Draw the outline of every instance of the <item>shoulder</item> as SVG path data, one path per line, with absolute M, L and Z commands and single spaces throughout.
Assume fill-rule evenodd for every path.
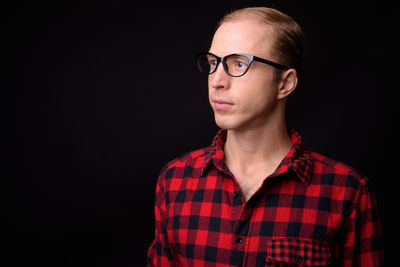
M 199 176 L 203 167 L 208 159 L 211 151 L 210 147 L 194 150 L 181 155 L 165 164 L 162 168 L 159 175 L 159 182 L 162 182 L 166 180 L 177 179 L 181 179 L 191 177 Z
M 360 189 L 365 187 L 368 183 L 368 178 L 362 173 L 358 170 L 344 163 L 330 158 L 315 152 L 309 151 L 309 155 L 310 155 L 313 162 L 313 171 L 314 177 L 318 177 L 321 183 L 325 184 L 329 184 L 344 187 L 350 187 L 356 189 Z

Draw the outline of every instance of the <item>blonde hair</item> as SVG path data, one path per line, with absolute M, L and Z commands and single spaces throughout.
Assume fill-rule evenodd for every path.
M 260 22 L 274 26 L 275 38 L 273 48 L 276 58 L 280 64 L 287 66 L 296 70 L 299 77 L 302 75 L 307 53 L 307 46 L 305 36 L 300 26 L 289 16 L 273 8 L 261 7 L 250 7 L 248 8 L 238 9 L 224 16 L 218 23 L 217 28 L 221 25 L 226 22 L 243 19 L 254 19 Z M 280 78 L 281 71 L 275 70 L 276 78 Z

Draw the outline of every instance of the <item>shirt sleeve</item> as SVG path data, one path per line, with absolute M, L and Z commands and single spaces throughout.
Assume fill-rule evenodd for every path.
M 155 237 L 147 252 L 147 266 L 161 266 L 165 267 L 172 266 L 178 266 L 177 262 L 174 259 L 169 246 L 167 238 L 167 232 L 165 228 L 166 216 L 167 215 L 166 210 L 165 193 L 161 185 L 160 181 L 160 177 L 156 187 L 155 204 L 154 212 L 155 210 Z
M 348 267 L 374 267 L 383 266 L 384 256 L 383 250 L 382 233 L 375 196 L 372 190 L 367 185 L 363 185 L 360 191 L 357 200 L 354 204 L 345 226 L 344 246 L 341 248 L 343 249 L 342 262 L 341 266 Z

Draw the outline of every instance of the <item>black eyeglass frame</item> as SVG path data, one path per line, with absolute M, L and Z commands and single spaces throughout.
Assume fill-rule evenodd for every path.
M 197 54 L 197 61 L 200 71 L 209 75 L 213 73 L 217 70 L 219 64 L 221 61 L 224 69 L 224 70 L 229 76 L 234 77 L 240 77 L 246 74 L 250 67 L 253 61 L 261 62 L 262 63 L 267 64 L 281 70 L 290 69 L 289 67 L 275 62 L 248 54 L 240 53 L 229 54 L 229 55 L 223 57 L 219 57 L 209 52 L 201 52 Z M 227 64 L 226 63 L 226 58 L 227 58 L 231 56 L 245 56 L 249 61 L 248 65 L 245 71 L 240 75 L 233 75 L 229 73 Z M 206 55 L 210 55 L 216 58 L 217 60 L 217 64 L 215 67 L 213 71 L 207 73 L 202 71 L 199 60 L 201 56 L 205 56 Z

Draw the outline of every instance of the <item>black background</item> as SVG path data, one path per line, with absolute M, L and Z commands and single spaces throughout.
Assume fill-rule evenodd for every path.
M 143 266 L 145 253 L 154 235 L 153 208 L 154 186 L 161 166 L 181 154 L 210 144 L 217 130 L 208 102 L 206 77 L 197 72 L 194 54 L 208 49 L 217 20 L 229 10 L 241 7 L 263 5 L 277 8 L 292 16 L 303 27 L 309 43 L 309 59 L 304 78 L 289 101 L 288 121 L 302 136 L 307 146 L 320 153 L 353 166 L 369 177 L 376 191 L 385 236 L 386 254 L 390 267 L 394 255 L 400 252 L 398 241 L 399 232 L 395 218 L 397 211 L 397 152 L 395 99 L 394 40 L 397 29 L 394 24 L 394 7 L 383 1 L 208 1 L 186 2 L 87 1 L 15 2 L 1 5 L 2 56 L 3 76 L 1 85 L 3 154 L 2 169 L 5 184 L 2 188 L 3 242 L 7 247 L 4 259 L 7 266 Z

